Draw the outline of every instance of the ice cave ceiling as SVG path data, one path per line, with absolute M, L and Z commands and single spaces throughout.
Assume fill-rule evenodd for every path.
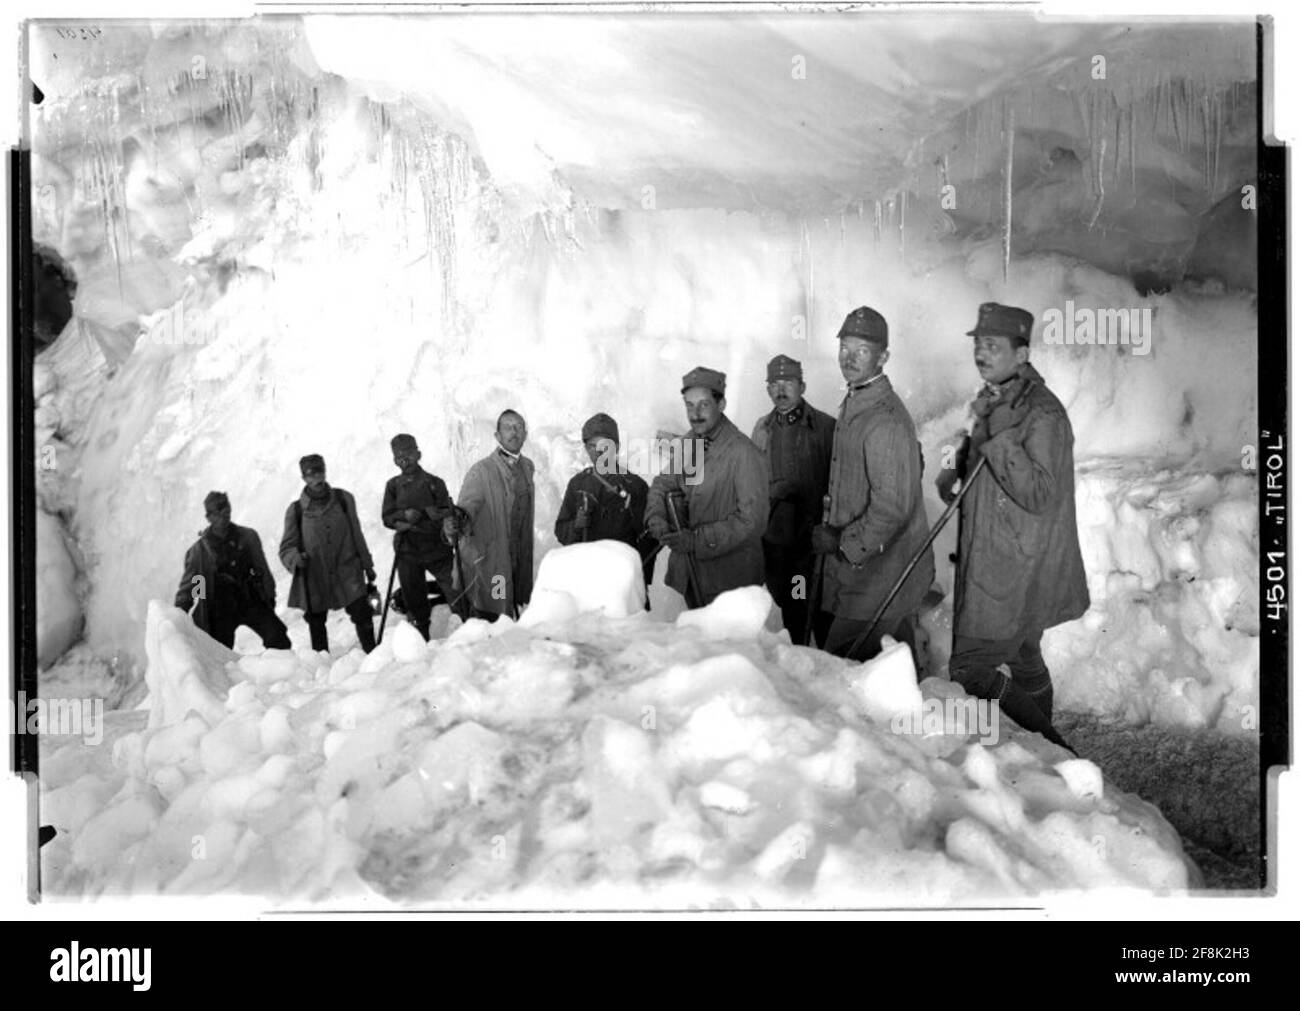
M 43 99 L 32 111 L 37 240 L 83 271 L 111 258 L 166 260 L 189 240 L 195 218 L 236 206 L 231 172 L 262 156 L 301 158 L 315 172 L 332 144 L 383 146 L 385 131 L 399 131 L 407 152 L 455 133 L 506 204 L 523 217 L 540 210 L 721 208 L 832 221 L 845 214 L 864 215 L 903 241 L 916 230 L 962 239 L 996 235 L 1004 223 L 1005 128 L 1014 121 L 1011 207 L 1013 252 L 1061 251 L 1156 289 L 1190 278 L 1255 288 L 1254 216 L 1227 212 L 1255 180 L 1256 26 L 1252 20 L 1072 22 L 1015 15 L 564 15 L 517 17 L 483 14 L 404 18 L 317 17 L 233 22 L 115 23 L 96 37 L 38 24 L 29 39 L 30 73 Z M 414 151 L 410 172 L 433 162 Z

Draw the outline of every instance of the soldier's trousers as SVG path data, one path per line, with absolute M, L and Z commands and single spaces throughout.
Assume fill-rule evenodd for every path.
M 453 611 L 464 616 L 458 592 L 453 587 L 453 558 L 449 556 L 415 556 L 399 555 L 397 559 L 397 574 L 410 621 L 420 633 L 423 638 L 428 639 L 431 610 L 426 584 L 426 572 L 433 576 Z
M 371 652 L 375 647 L 375 634 L 372 614 L 367 596 L 364 594 L 345 608 L 357 631 L 359 644 L 365 653 Z M 311 648 L 316 651 L 328 651 L 328 640 L 326 625 L 328 611 L 304 613 L 309 628 L 311 639 Z
M 291 649 L 286 627 L 272 609 L 258 602 L 250 602 L 241 609 L 224 613 L 213 613 L 209 620 L 209 633 L 212 638 L 229 648 L 233 648 L 236 630 L 239 625 L 247 625 L 261 638 L 265 647 L 269 649 Z
M 772 545 L 764 540 L 763 546 L 765 565 L 765 585 L 781 611 L 783 624 L 795 644 L 803 645 L 808 611 L 808 597 L 812 587 L 812 574 L 815 558 L 810 551 L 801 551 Z
M 820 612 L 816 630 L 817 638 L 824 651 L 860 662 L 873 658 L 881 652 L 883 636 L 890 635 L 896 640 L 906 644 L 912 652 L 914 664 L 920 672 L 915 641 L 915 616 L 910 614 L 897 618 L 887 614 L 870 635 L 853 649 L 853 642 L 870 625 L 870 620 L 836 616 L 826 612 Z
M 1005 674 L 997 668 L 1003 664 L 1010 672 L 1011 680 L 1032 698 L 1047 719 L 1051 720 L 1053 704 L 1053 689 L 1049 671 L 1041 654 L 1042 629 L 1025 629 L 1015 636 L 1001 641 L 954 635 L 952 652 L 949 664 L 950 678 L 961 684 L 968 694 L 985 699 L 1001 698 L 1005 690 Z

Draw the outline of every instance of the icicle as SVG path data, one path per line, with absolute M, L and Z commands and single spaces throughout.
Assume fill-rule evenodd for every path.
M 1082 95 L 1079 91 L 1075 91 L 1074 96 L 1077 109 L 1082 127 L 1083 135 L 1088 137 L 1090 141 L 1090 150 L 1094 146 L 1091 142 L 1093 137 L 1091 119 L 1087 105 L 1084 101 Z
M 1015 134 L 1015 112 L 1008 101 L 1005 113 L 1005 147 L 1004 168 L 1002 250 L 1004 283 L 1008 281 L 1011 249 L 1014 144 Z
M 1202 96 L 1201 106 L 1204 156 L 1204 169 L 1206 189 L 1213 192 L 1213 160 L 1211 150 L 1211 112 L 1210 99 L 1208 89 Z
M 1129 111 L 1129 120 L 1128 149 L 1130 168 L 1130 182 L 1132 191 L 1135 196 L 1137 192 L 1136 183 L 1136 136 L 1137 130 L 1136 115 L 1137 109 L 1135 105 L 1131 105 Z
M 1186 151 L 1186 144 L 1183 132 L 1180 126 L 1178 114 L 1177 101 L 1175 97 L 1172 80 L 1169 89 L 1170 113 L 1177 142 L 1182 150 Z
M 905 229 L 905 222 L 907 190 L 904 188 L 900 196 L 899 239 L 900 258 L 905 260 L 906 256 Z
M 1116 108 L 1113 134 L 1114 146 L 1114 153 L 1112 169 L 1112 177 L 1118 185 L 1119 176 L 1120 154 L 1122 147 L 1122 129 L 1123 111 L 1116 102 Z M 1116 98 L 1112 93 L 1111 98 L 1114 103 Z
M 1105 194 L 1103 173 L 1100 168 L 1104 162 L 1106 143 L 1107 138 L 1103 137 L 1100 142 L 1100 151 L 1098 161 L 1098 167 L 1095 180 L 1097 191 L 1096 202 L 1088 226 L 1089 231 L 1095 226 L 1101 212 Z
M 1218 185 L 1223 126 L 1223 99 L 1221 94 L 1216 96 L 1215 107 L 1215 132 L 1212 187 L 1214 193 L 1218 193 Z
M 878 244 L 881 238 L 883 222 L 883 210 L 881 201 L 877 199 L 874 204 L 873 239 Z

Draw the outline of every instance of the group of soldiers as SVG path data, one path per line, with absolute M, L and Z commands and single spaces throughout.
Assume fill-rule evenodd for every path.
M 801 363 L 781 354 L 767 365 L 767 392 L 773 405 L 747 437 L 726 415 L 726 375 L 701 366 L 683 376 L 681 389 L 693 451 L 694 467 L 668 467 L 649 484 L 618 466 L 619 427 L 612 417 L 598 413 L 583 425 L 581 437 L 592 464 L 570 479 L 554 527 L 561 545 L 612 538 L 638 550 L 648 588 L 658 550 L 670 550 L 665 582 L 696 608 L 741 585 L 766 585 L 793 640 L 859 661 L 876 655 L 886 634 L 915 649 L 917 620 L 936 574 L 922 491 L 923 455 L 912 418 L 883 370 L 890 357 L 888 324 L 880 313 L 865 305 L 850 313 L 837 333 L 839 366 L 848 388 L 835 418 L 807 402 Z M 1064 744 L 1052 725 L 1053 688 L 1039 645 L 1045 628 L 1079 617 L 1090 606 L 1074 515 L 1073 431 L 1065 409 L 1028 360 L 1034 316 L 1020 308 L 985 302 L 969 335 L 982 387 L 937 476 L 937 491 L 949 506 L 960 498 L 950 676 L 974 696 L 995 701 L 1021 726 Z M 496 449 L 469 469 L 456 503 L 442 480 L 422 469 L 416 439 L 403 433 L 390 441 L 398 473 L 385 487 L 381 520 L 395 532 L 395 569 L 409 619 L 427 640 L 431 610 L 427 574 L 451 608 L 463 617 L 516 616 L 531 597 L 533 565 L 534 465 L 522 452 L 528 429 L 520 413 L 506 409 L 497 420 Z M 375 574 L 352 495 L 327 483 L 323 458 L 311 454 L 300 461 L 304 490 L 286 512 L 279 559 L 294 575 L 288 603 L 305 611 L 313 649 L 326 649 L 327 611 L 345 608 L 366 651 L 374 649 Z M 210 635 L 229 646 L 239 623 L 256 630 L 268 648 L 288 648 L 286 628 L 274 613 L 274 584 L 256 532 L 230 523 L 230 500 L 215 491 L 204 500 L 209 526 L 189 550 L 176 600 Z

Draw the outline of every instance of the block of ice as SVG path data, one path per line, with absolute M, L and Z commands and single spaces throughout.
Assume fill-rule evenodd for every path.
M 235 655 L 195 627 L 187 614 L 178 609 L 166 607 L 157 601 L 149 601 L 145 643 L 148 660 L 145 677 L 152 699 L 149 720 L 149 727 L 160 727 L 182 720 L 192 709 L 214 726 L 223 716 L 225 699 L 231 684 L 224 667 Z
M 643 612 L 645 600 L 645 587 L 640 557 L 635 549 L 618 541 L 602 540 L 554 548 L 543 557 L 538 571 L 532 607 L 536 607 L 537 599 L 550 591 L 566 594 L 571 598 L 578 612 L 596 611 L 611 617 L 625 617 Z
M 719 780 L 710 780 L 699 787 L 699 799 L 702 806 L 737 814 L 747 814 L 754 806 L 752 799 L 746 791 L 730 784 Z
M 521 628 L 533 628 L 546 623 L 563 623 L 571 620 L 581 612 L 578 600 L 568 592 L 551 587 L 542 587 L 534 590 L 531 601 L 521 617 L 519 624 Z
M 882 652 L 847 675 L 851 691 L 866 715 L 876 722 L 887 723 L 897 715 L 908 715 L 921 711 L 922 698 L 910 649 L 886 636 Z
M 409 663 L 417 661 L 423 658 L 428 648 L 427 644 L 412 624 L 402 623 L 392 630 L 391 639 L 386 638 L 386 642 L 391 641 L 393 659 L 400 663 Z
M 676 627 L 696 629 L 704 638 L 714 640 L 753 639 L 765 628 L 775 605 L 766 588 L 761 586 L 746 586 L 722 593 L 705 607 L 682 612 L 676 619 Z
M 1055 763 L 1054 768 L 1065 781 L 1071 792 L 1080 799 L 1099 800 L 1103 795 L 1104 786 L 1101 771 L 1093 762 L 1083 759 L 1074 759 Z
M 295 654 L 288 650 L 267 650 L 260 654 L 241 655 L 237 664 L 239 671 L 250 680 L 259 685 L 266 685 L 291 678 L 300 673 L 301 663 Z
M 605 843 L 628 839 L 644 826 L 660 822 L 673 807 L 670 790 L 657 769 L 654 753 L 654 733 L 606 716 L 597 716 L 589 721 L 582 738 L 584 768 L 592 806 L 591 815 L 594 835 Z
M 417 758 L 416 769 L 428 802 L 436 808 L 481 799 L 501 776 L 500 763 L 509 746 L 507 739 L 475 722 L 464 722 L 453 727 L 422 747 Z

